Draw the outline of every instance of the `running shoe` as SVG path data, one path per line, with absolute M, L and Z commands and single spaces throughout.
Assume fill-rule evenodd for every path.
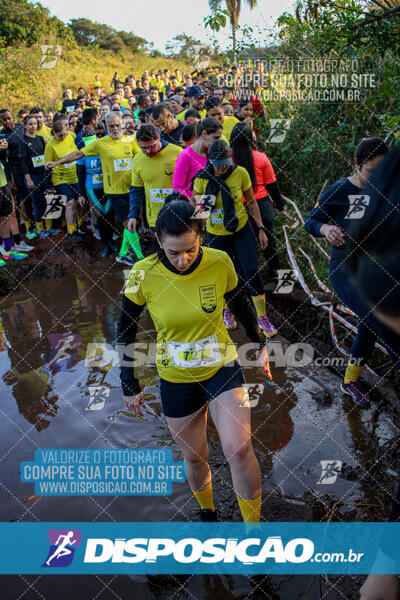
M 24 253 L 18 252 L 13 246 L 7 253 L 2 247 L 1 250 L 0 248 L 3 259 L 7 260 L 12 259 L 18 260 L 22 260 L 28 257 L 28 255 Z
M 277 334 L 277 330 L 270 322 L 266 314 L 257 319 L 257 322 L 267 338 L 275 336 Z
M 99 229 L 95 229 L 93 232 L 93 235 L 96 239 L 101 240 L 100 234 L 98 230 Z
M 4 266 L 5 264 L 6 266 L 6 261 L 1 258 L 0 259 L 0 268 Z
M 34 239 L 36 238 L 38 234 L 38 229 L 37 231 L 36 227 L 30 227 L 26 232 L 26 237 L 30 240 Z
M 118 251 L 118 246 L 115 244 L 111 242 L 108 242 L 108 247 L 110 250 L 110 251 L 114 252 Z
M 52 227 L 46 232 L 50 235 L 57 235 L 61 233 L 64 233 L 62 229 Z
M 105 246 L 102 251 L 100 255 L 103 258 L 109 257 L 108 256 L 110 252 L 109 246 Z
M 142 256 L 142 258 L 139 258 L 133 248 L 130 246 L 128 249 L 128 256 L 134 260 L 134 262 L 136 262 L 140 260 L 145 257 Z
M 112 239 L 113 239 L 114 242 L 116 240 L 119 239 L 120 235 L 118 233 L 114 232 L 113 235 Z
M 341 389 L 343 393 L 350 396 L 355 404 L 362 407 L 368 407 L 370 404 L 370 398 L 368 394 L 362 390 L 360 384 L 357 382 L 352 382 L 345 384 L 344 381 L 341 385 Z
M 199 521 L 204 522 L 217 522 L 218 520 L 217 510 L 206 509 L 202 509 L 197 512 L 198 518 L 199 516 Z
M 95 228 L 91 219 L 90 218 L 85 221 L 85 226 L 88 231 L 93 233 L 95 230 Z
M 66 238 L 72 241 L 79 243 L 83 241 L 83 236 L 77 232 L 75 231 L 72 233 L 68 233 L 66 236 Z
M 39 231 L 39 233 L 38 234 L 40 239 L 45 239 L 49 236 L 49 232 L 47 231 Z
M 14 248 L 19 252 L 28 252 L 34 249 L 34 246 L 32 246 L 28 245 L 25 241 L 21 241 L 20 244 L 15 244 Z
M 116 258 L 116 262 L 128 265 L 129 266 L 133 266 L 137 261 L 134 260 L 130 258 L 126 254 L 125 256 L 121 256 L 119 253 Z
M 238 326 L 236 321 L 232 313 L 228 308 L 224 308 L 223 311 L 223 321 L 225 326 L 227 330 L 236 329 L 237 329 Z

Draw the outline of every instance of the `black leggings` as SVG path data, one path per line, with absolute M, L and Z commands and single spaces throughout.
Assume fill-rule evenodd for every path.
M 274 210 L 272 202 L 268 196 L 257 200 L 262 219 L 262 222 L 266 229 L 266 233 L 268 240 L 268 244 L 267 248 L 263 250 L 263 254 L 271 274 L 275 274 L 279 268 L 279 258 L 276 249 L 276 245 L 274 237 Z
M 371 308 L 367 306 L 360 296 L 358 291 L 354 286 L 347 271 L 345 260 L 331 259 L 329 269 L 330 279 L 336 293 L 345 305 L 349 307 L 358 317 L 358 325 L 357 334 L 350 351 L 351 358 L 358 359 L 361 366 L 366 363 L 372 354 L 377 337 L 380 337 L 396 369 L 400 368 L 400 335 L 396 333 L 376 318 L 373 313 Z
M 115 221 L 114 215 L 112 207 L 110 207 L 107 213 L 104 213 L 104 209 L 109 201 L 107 195 L 105 195 L 103 189 L 91 189 L 87 188 L 86 193 L 90 200 L 97 219 L 97 226 L 102 244 L 105 246 L 112 241 L 113 232 Z M 99 207 L 98 203 L 103 209 L 102 211 Z
M 229 255 L 233 262 L 237 271 L 239 270 L 240 274 L 243 278 L 248 289 L 250 296 L 258 296 L 265 293 L 263 281 L 258 264 L 257 242 L 249 220 L 246 225 L 238 231 L 232 234 L 223 236 L 217 235 L 207 232 L 207 246 L 216 249 L 223 250 Z

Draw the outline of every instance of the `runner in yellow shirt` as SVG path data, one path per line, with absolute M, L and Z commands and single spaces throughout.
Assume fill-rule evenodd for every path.
M 144 398 L 134 373 L 132 355 L 128 349 L 135 340 L 139 317 L 146 305 L 157 331 L 156 363 L 160 378 L 161 401 L 168 426 L 184 457 L 188 483 L 200 506 L 199 517 L 200 521 L 218 521 L 213 499 L 211 473 L 208 461 L 207 424 L 208 411 L 214 422 L 232 475 L 234 489 L 244 522 L 256 522 L 260 520 L 261 498 L 261 479 L 260 468 L 252 447 L 250 406 L 244 386 L 244 379 L 235 348 L 223 324 L 222 309 L 225 300 L 230 303 L 238 318 L 243 324 L 249 337 L 258 347 L 258 363 L 263 368 L 268 362 L 265 341 L 245 296 L 237 291 L 237 277 L 232 262 L 226 253 L 209 248 L 202 248 L 203 221 L 194 217 L 195 209 L 184 196 L 175 193 L 168 197 L 156 220 L 156 238 L 160 247 L 158 252 L 137 263 L 132 270 L 126 288 L 118 327 L 117 342 L 121 358 L 121 380 L 125 403 L 128 408 L 143 417 Z
M 207 112 L 207 116 L 217 118 L 221 122 L 223 130 L 223 134 L 226 139 L 230 142 L 230 138 L 233 128 L 239 121 L 236 117 L 232 116 L 225 116 L 223 108 L 221 102 L 217 96 L 212 96 L 206 100 L 205 107 Z
M 46 169 L 52 168 L 51 180 L 57 193 L 66 197 L 65 217 L 67 224 L 67 238 L 79 243 L 83 240 L 82 236 L 78 233 L 75 218 L 77 201 L 83 207 L 85 200 L 81 193 L 78 181 L 76 165 L 76 159 L 67 162 L 64 159 L 78 152 L 72 135 L 68 130 L 68 122 L 66 118 L 60 118 L 53 125 L 51 138 L 45 147 L 45 152 L 44 156 L 46 164 Z
M 206 110 L 204 109 L 205 99 L 205 95 L 204 91 L 202 87 L 198 85 L 193 85 L 188 89 L 187 94 L 190 104 L 189 108 L 193 108 L 200 113 L 201 118 L 206 118 Z M 185 109 L 175 116 L 179 120 L 184 120 L 185 114 L 188 109 Z
M 240 268 L 247 290 L 253 302 L 257 315 L 259 324 L 267 337 L 274 336 L 277 332 L 266 315 L 266 299 L 263 280 L 259 269 L 256 239 L 243 202 L 245 196 L 247 208 L 254 218 L 259 232 L 259 240 L 262 250 L 266 248 L 268 241 L 258 205 L 255 199 L 249 174 L 245 168 L 233 164 L 230 147 L 225 141 L 217 140 L 212 143 L 208 151 L 208 160 L 205 168 L 199 171 L 194 177 L 192 201 L 201 207 L 207 198 L 209 216 L 206 221 L 207 235 L 207 246 L 226 251 Z
M 121 248 L 116 260 L 124 264 L 133 265 L 135 261 L 129 257 L 129 250 L 131 246 L 139 259 L 143 257 L 137 234 L 126 229 L 129 210 L 129 191 L 132 174 L 132 163 L 134 139 L 122 135 L 121 117 L 117 113 L 109 112 L 105 118 L 108 135 L 97 139 L 80 150 L 74 151 L 55 162 L 46 166 L 51 169 L 56 166 L 71 163 L 85 156 L 99 156 L 102 168 L 104 191 L 108 196 L 117 221 L 121 222 L 125 228 Z
M 165 198 L 173 191 L 173 175 L 177 158 L 183 149 L 173 144 L 161 141 L 159 133 L 154 125 L 147 124 L 140 127 L 136 135 L 137 141 L 142 151 L 136 155 L 133 161 L 132 176 L 130 195 L 130 207 L 128 228 L 131 232 L 136 231 L 141 206 L 145 204 L 147 222 L 150 228 L 154 232 L 157 217 L 164 203 Z
M 42 109 L 40 107 L 36 107 L 31 109 L 29 114 L 34 115 L 37 120 L 37 126 L 36 134 L 42 136 L 46 142 L 50 140 L 51 134 L 51 128 L 44 124 L 44 117 Z

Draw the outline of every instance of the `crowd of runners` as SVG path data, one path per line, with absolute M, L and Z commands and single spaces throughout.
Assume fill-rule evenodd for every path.
M 256 149 L 264 115 L 262 104 L 252 91 L 221 84 L 227 74 L 221 70 L 181 74 L 178 70 L 162 69 L 120 79 L 118 72 L 104 87 L 98 76 L 89 88 L 66 89 L 58 106 L 51 111 L 37 106 L 14 114 L 7 108 L 0 109 L 0 267 L 34 254 L 38 239 L 65 237 L 78 245 L 92 235 L 101 241 L 100 261 L 113 254 L 117 262 L 133 267 L 125 291 L 116 342 L 121 345 L 121 380 L 126 406 L 141 415 L 144 398 L 133 368 L 133 357 L 123 350 L 134 343 L 139 318 L 146 305 L 157 331 L 157 363 L 163 409 L 171 433 L 184 455 L 188 482 L 200 506 L 200 520 L 217 520 L 213 498 L 206 429 L 208 411 L 215 424 L 232 474 L 233 485 L 244 521 L 259 521 L 261 504 L 261 471 L 251 443 L 250 406 L 243 385 L 245 381 L 229 331 L 241 323 L 255 347 L 260 367 L 269 372 L 266 341 L 278 332 L 269 318 L 264 283 L 278 284 L 279 257 L 274 236 L 274 215 L 284 209 L 285 202 L 268 156 Z M 354 229 L 355 220 L 348 218 L 356 197 L 368 197 L 365 212 L 388 209 L 381 218 L 390 217 L 394 245 L 397 241 L 393 223 L 399 225 L 398 174 L 392 166 L 398 160 L 380 138 L 364 138 L 354 152 L 354 172 L 330 186 L 306 219 L 306 231 L 314 237 L 324 236 L 332 246 L 329 277 L 339 298 L 359 317 L 358 330 L 340 389 L 361 408 L 370 405 L 369 395 L 359 382 L 362 369 L 372 354 L 377 337 L 383 342 L 395 368 L 399 366 L 400 348 L 398 289 L 400 256 L 377 244 L 368 253 L 380 252 L 375 264 L 383 263 L 394 283 L 392 287 L 370 260 L 365 267 L 365 252 L 354 262 L 360 247 L 372 230 Z M 365 272 L 386 289 L 383 305 L 374 287 L 369 290 Z M 266 276 L 261 273 L 261 257 L 268 267 Z M 240 72 L 230 72 L 232 81 L 240 81 Z M 398 504 L 391 517 L 398 518 Z

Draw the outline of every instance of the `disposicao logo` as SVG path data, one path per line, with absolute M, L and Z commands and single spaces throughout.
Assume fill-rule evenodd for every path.
M 42 565 L 42 567 L 68 567 L 72 562 L 76 547 L 80 546 L 82 538 L 82 534 L 80 530 L 56 529 L 46 531 L 49 537 L 50 545 L 49 551 L 46 559 Z
M 261 539 L 255 538 L 250 538 L 242 540 L 225 538 L 211 538 L 204 541 L 196 538 L 185 538 L 178 541 L 168 538 L 118 538 L 114 540 L 106 538 L 91 538 L 87 540 L 84 563 L 104 563 L 110 560 L 114 563 L 156 563 L 160 557 L 169 557 L 176 562 L 185 564 L 197 562 L 204 563 L 233 563 L 237 562 L 247 564 L 265 563 L 268 558 L 272 559 L 277 563 L 304 563 L 311 559 L 314 553 L 314 545 L 312 541 L 306 538 L 291 539 L 285 546 L 280 536 L 269 536 L 263 544 Z M 249 555 L 246 551 L 253 546 L 253 550 Z

